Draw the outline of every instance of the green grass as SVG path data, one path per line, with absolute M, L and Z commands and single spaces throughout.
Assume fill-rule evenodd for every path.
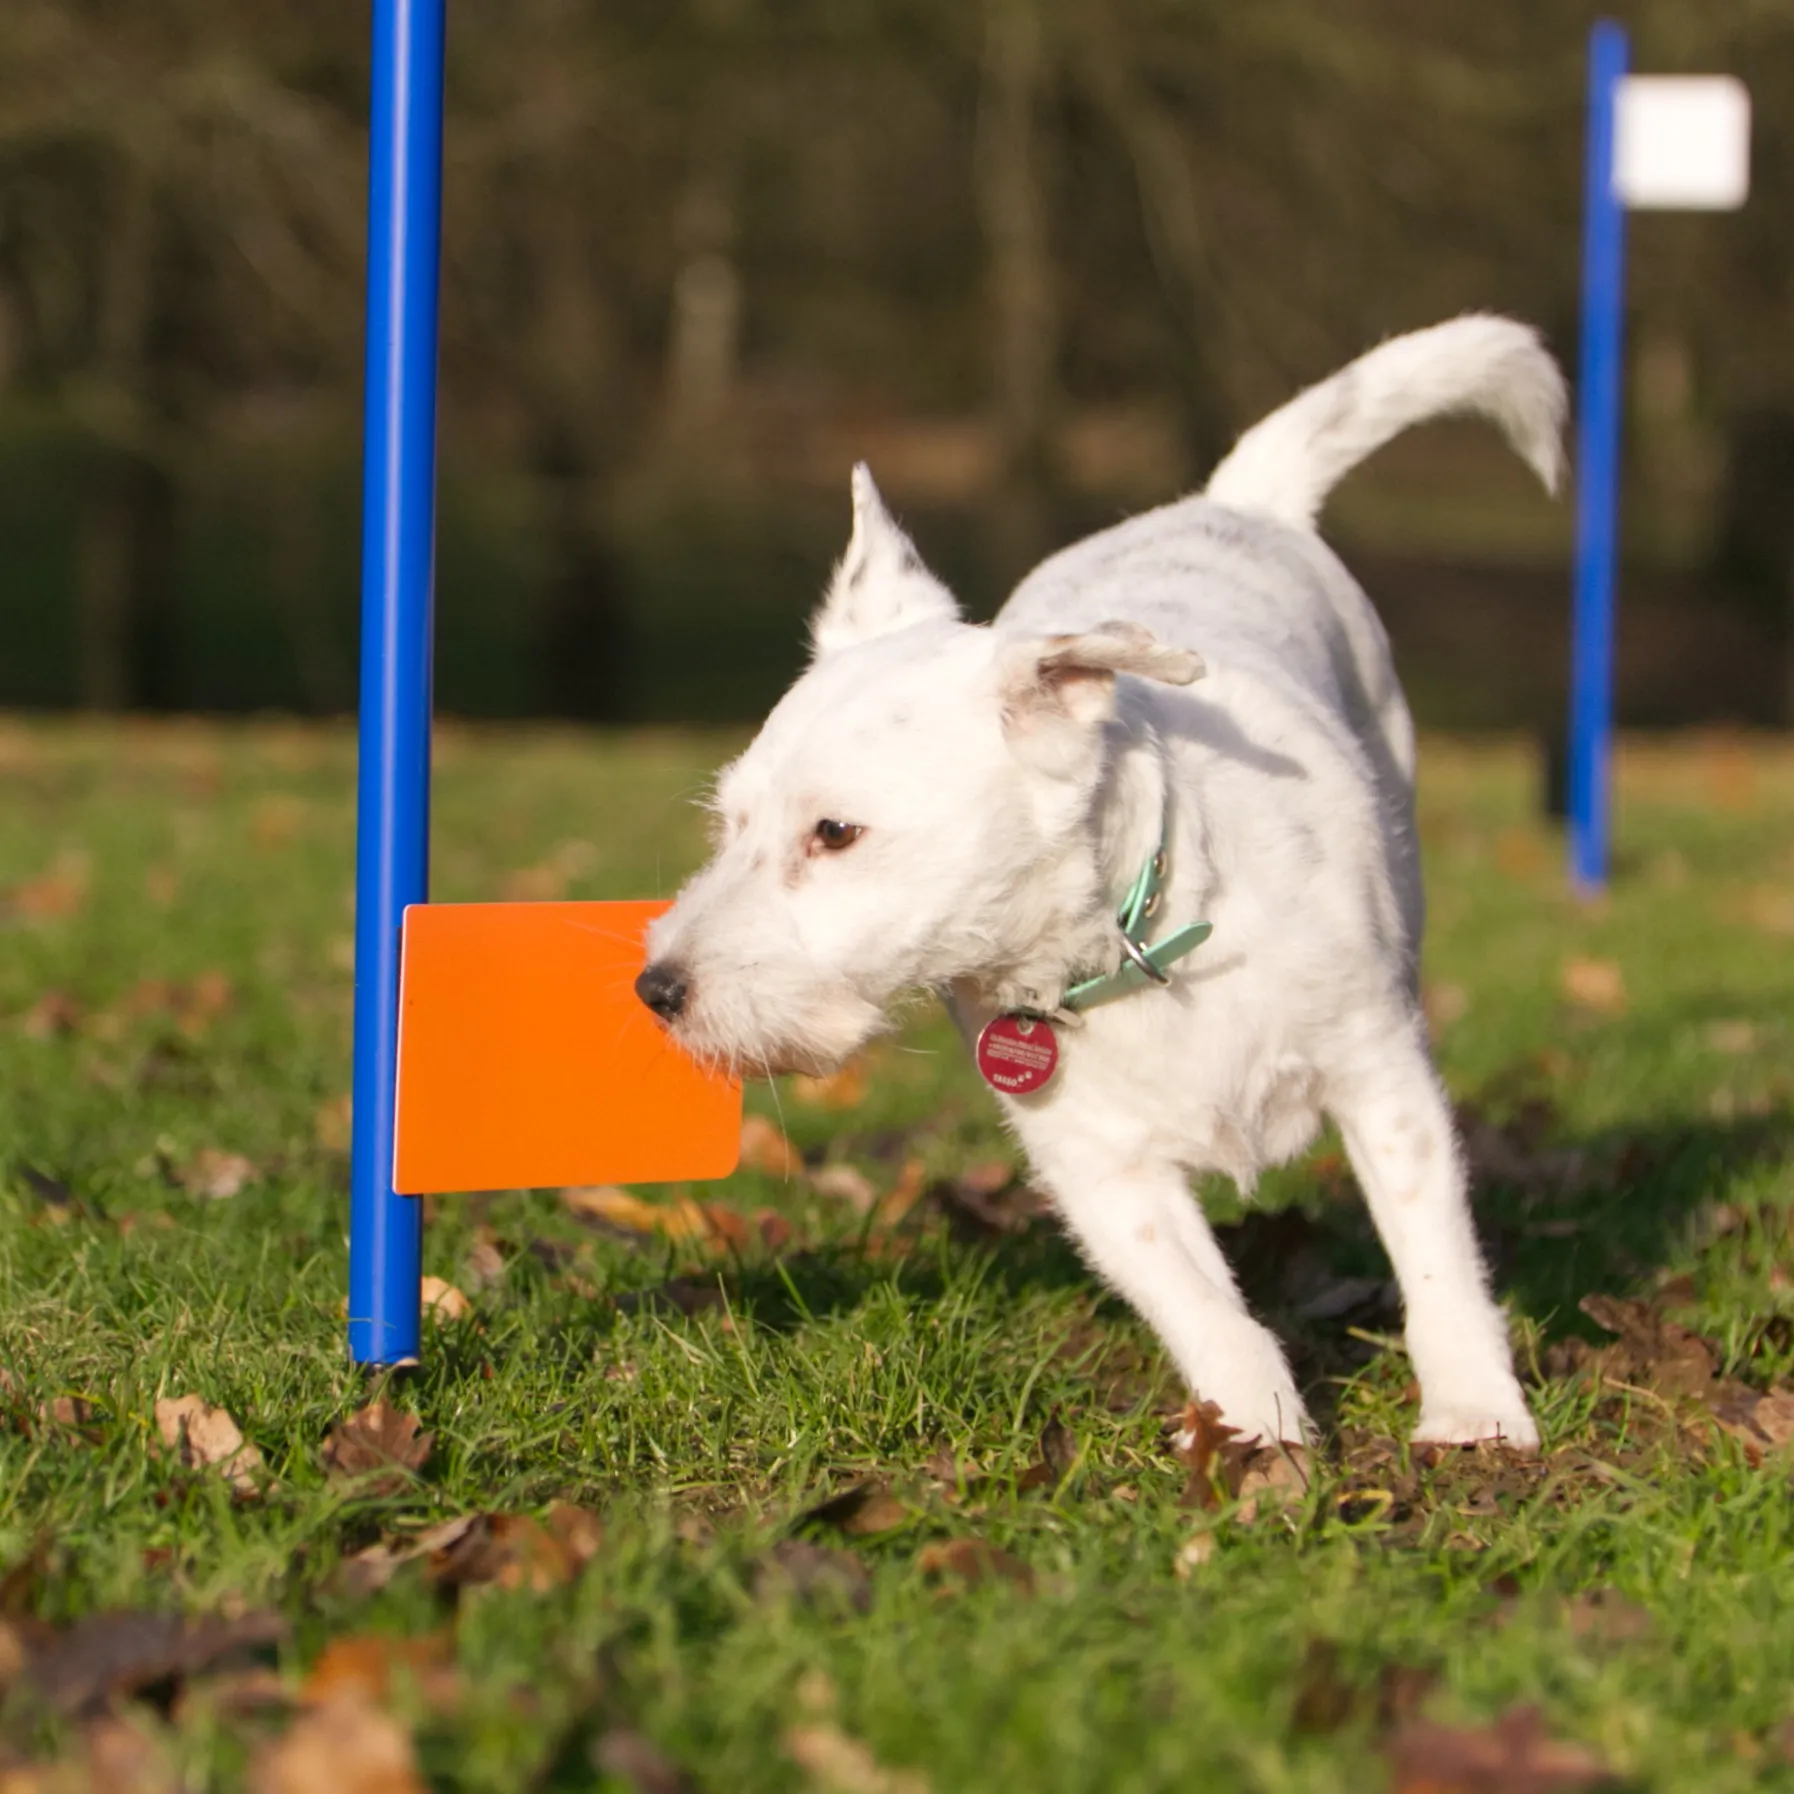
M 331 1480 L 321 1442 L 370 1392 L 343 1356 L 345 1164 L 337 1131 L 349 1073 L 353 747 L 341 731 L 13 724 L 0 729 L 0 888 L 13 890 L 0 961 L 0 1567 L 0 1614 L 28 1644 L 84 1614 L 275 1607 L 292 1623 L 276 1664 L 292 1692 L 333 1637 L 440 1635 L 459 1675 L 436 1692 L 401 1675 L 390 1696 L 436 1789 L 606 1786 L 591 1753 L 607 1732 L 644 1733 L 702 1789 L 1360 1789 L 1387 1785 L 1372 1689 L 1397 1665 L 1435 1672 L 1428 1715 L 1473 1725 L 1527 1702 L 1641 1789 L 1794 1787 L 1778 1730 L 1794 1711 L 1794 1501 L 1787 1457 L 1760 1462 L 1633 1377 L 1574 1374 L 1562 1341 L 1599 1336 L 1575 1305 L 1588 1292 L 1667 1293 L 1734 1380 L 1764 1390 L 1794 1372 L 1794 897 L 1794 755 L 1720 740 L 1632 753 L 1621 768 L 1620 871 L 1610 903 L 1579 909 L 1562 894 L 1557 845 L 1532 815 L 1533 769 L 1519 752 L 1431 743 L 1422 794 L 1433 908 L 1428 964 L 1448 1081 L 1521 1159 L 1479 1197 L 1548 1437 L 1542 1474 L 1469 1455 L 1415 1465 L 1396 1449 L 1415 1412 L 1387 1310 L 1305 1321 L 1295 1311 L 1331 1278 L 1385 1274 L 1356 1199 L 1329 1149 L 1268 1181 L 1265 1202 L 1290 1218 L 1230 1229 L 1254 1296 L 1287 1332 L 1333 1440 L 1306 1497 L 1287 1513 L 1192 1509 L 1162 1421 L 1181 1399 L 1153 1343 L 1045 1224 L 981 1237 L 926 1202 L 892 1235 L 810 1186 L 746 1171 L 699 1196 L 789 1219 L 791 1239 L 722 1256 L 588 1229 L 547 1192 L 432 1203 L 425 1268 L 469 1291 L 473 1319 L 433 1328 L 421 1368 L 385 1390 L 435 1436 L 422 1472 L 391 1494 Z M 700 850 L 694 794 L 726 740 L 444 731 L 438 758 L 436 894 L 617 896 L 669 891 Z M 865 1101 L 841 1111 L 755 1090 L 810 1158 L 857 1165 L 882 1192 L 912 1155 L 938 1180 L 1008 1151 L 991 1107 L 937 1016 L 875 1053 Z M 601 1512 L 605 1542 L 577 1577 L 552 1588 L 449 1587 L 416 1562 L 373 1595 L 353 1593 L 341 1566 L 360 1549 L 462 1514 L 544 1513 L 558 1500 Z M 293 1717 L 279 1702 L 247 1712 L 203 1677 L 151 1687 L 143 1721 L 192 1787 L 231 1787 Z M 864 1601 L 770 1590 L 764 1558 L 816 1502 L 863 1478 L 890 1483 L 905 1511 L 894 1529 L 840 1541 L 869 1574 Z M 237 1503 L 216 1471 L 182 1468 L 156 1438 L 155 1401 L 193 1392 L 231 1412 L 268 1465 L 263 1497 Z M 79 1721 L 47 1714 L 24 1678 L 0 1708 L 0 1763 L 79 1749 Z M 926 1571 L 928 1546 L 971 1536 L 1013 1553 L 1033 1574 L 962 1589 Z M 188 1195 L 177 1180 L 205 1148 L 247 1155 L 259 1178 L 225 1202 Z M 724 1303 L 702 1314 L 614 1300 L 683 1272 L 716 1281 Z M 1623 1008 L 1569 1003 L 1564 967 L 1582 959 L 1619 967 Z M 1020 1487 L 1056 1413 L 1077 1455 L 1059 1487 Z M 231 992 L 216 1014 L 160 987 L 223 973 Z M 1611 1591 L 1635 1624 L 1590 1624 L 1591 1590 Z M 927 1468 L 944 1449 L 983 1474 L 950 1488 Z M 830 1771 L 793 1727 L 862 1755 Z M 61 1396 L 92 1404 L 72 1426 L 38 1412 Z M 1179 1576 L 1178 1553 L 1201 1531 L 1213 1550 Z

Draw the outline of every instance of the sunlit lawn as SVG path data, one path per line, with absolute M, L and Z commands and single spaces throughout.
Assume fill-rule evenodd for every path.
M 343 1343 L 353 747 L 341 730 L 0 725 L 0 1357 L 1 1785 L 407 1789 L 406 1738 L 427 1787 L 765 1790 L 1498 1788 L 1584 1785 L 1601 1764 L 1642 1789 L 1794 1787 L 1794 1488 L 1772 1437 L 1794 1406 L 1756 1401 L 1794 1373 L 1794 751 L 1724 739 L 1642 746 L 1621 765 L 1620 868 L 1608 904 L 1572 905 L 1522 752 L 1434 742 L 1422 759 L 1431 895 L 1429 1006 L 1483 1175 L 1479 1212 L 1533 1377 L 1549 1450 L 1538 1468 L 1465 1452 L 1423 1464 L 1398 1445 L 1415 1413 L 1384 1265 L 1334 1151 L 1271 1180 L 1272 1221 L 1219 1201 L 1249 1291 L 1292 1340 L 1330 1444 L 1289 1507 L 1193 1488 L 1164 1425 L 1183 1400 L 1149 1338 L 992 1165 L 1011 1152 L 943 1022 L 931 1011 L 870 1057 L 863 1082 L 750 1093 L 805 1160 L 687 1193 L 721 1212 L 643 1233 L 539 1191 L 432 1204 L 425 1267 L 467 1296 L 470 1314 L 432 1327 L 421 1370 L 376 1390 L 346 1363 Z M 442 731 L 434 872 L 441 898 L 668 893 L 701 849 L 695 795 L 726 740 Z M 377 1393 L 431 1435 L 421 1467 L 355 1481 L 325 1438 Z M 161 1441 L 156 1403 L 192 1394 L 233 1417 L 262 1462 L 225 1470 Z M 231 1655 L 158 1636 L 126 1610 L 225 1616 L 277 1641 Z M 1507 1747 L 1537 1775 L 1555 1738 L 1568 1781 L 1468 1780 L 1460 1760 L 1505 1713 Z M 1607 1354 L 1582 1297 L 1647 1298 L 1596 1310 L 1626 1335 Z M 802 1517 L 860 1483 L 857 1511 Z

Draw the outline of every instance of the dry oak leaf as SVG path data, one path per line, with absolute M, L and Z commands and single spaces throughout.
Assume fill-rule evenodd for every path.
M 1190 1472 L 1180 1503 L 1185 1506 L 1213 1512 L 1226 1499 L 1238 1496 L 1248 1466 L 1257 1449 L 1256 1441 L 1242 1441 L 1238 1430 L 1223 1421 L 1216 1403 L 1193 1399 L 1187 1402 L 1173 1436 L 1174 1451 Z
M 1622 970 L 1615 961 L 1578 957 L 1566 961 L 1561 969 L 1560 978 L 1563 994 L 1574 1006 L 1603 1014 L 1617 1015 L 1627 1008 L 1627 992 Z
M 742 1123 L 740 1162 L 744 1167 L 787 1180 L 801 1174 L 804 1168 L 801 1156 L 780 1128 L 765 1117 L 749 1114 Z
M 1415 1720 L 1398 1729 L 1388 1748 L 1392 1769 L 1392 1794 L 1547 1794 L 1601 1785 L 1617 1779 L 1603 1761 L 1584 1746 L 1549 1738 L 1536 1707 L 1515 1707 L 1488 1726 L 1456 1728 Z
M 207 1146 L 197 1152 L 190 1161 L 177 1172 L 175 1181 L 190 1194 L 210 1200 L 229 1200 L 259 1178 L 259 1168 L 247 1156 Z
M 421 1278 L 420 1285 L 421 1302 L 424 1313 L 442 1322 L 451 1323 L 466 1319 L 472 1312 L 471 1304 L 463 1292 L 442 1278 L 427 1275 Z
M 379 1399 L 333 1425 L 326 1436 L 321 1453 L 326 1469 L 335 1477 L 366 1479 L 366 1492 L 373 1494 L 393 1493 L 402 1488 L 427 1460 L 434 1440 L 415 1416 L 396 1409 Z
M 262 1747 L 251 1763 L 249 1785 L 253 1794 L 430 1794 L 418 1771 L 409 1735 L 396 1721 L 354 1694 L 343 1694 L 302 1715 L 285 1734 Z
M 187 1468 L 217 1467 L 240 1496 L 256 1495 L 266 1468 L 258 1448 L 246 1442 L 234 1419 L 223 1408 L 210 1406 L 196 1393 L 179 1397 L 159 1399 L 155 1405 L 155 1425 L 164 1444 L 176 1452 L 182 1464 Z

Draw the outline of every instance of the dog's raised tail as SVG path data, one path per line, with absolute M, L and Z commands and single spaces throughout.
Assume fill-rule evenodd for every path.
M 1205 495 L 1217 502 L 1311 528 L 1329 492 L 1353 467 L 1402 431 L 1425 420 L 1450 413 L 1478 413 L 1495 422 L 1549 490 L 1556 491 L 1562 464 L 1561 434 L 1568 402 L 1563 376 L 1534 329 L 1494 315 L 1471 315 L 1387 341 L 1248 429 L 1211 476 Z

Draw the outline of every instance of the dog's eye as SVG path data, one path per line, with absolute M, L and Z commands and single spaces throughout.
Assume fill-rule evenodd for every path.
M 814 839 L 824 849 L 831 852 L 841 851 L 851 846 L 860 838 L 864 831 L 863 826 L 824 818 L 817 823 L 814 832 Z

